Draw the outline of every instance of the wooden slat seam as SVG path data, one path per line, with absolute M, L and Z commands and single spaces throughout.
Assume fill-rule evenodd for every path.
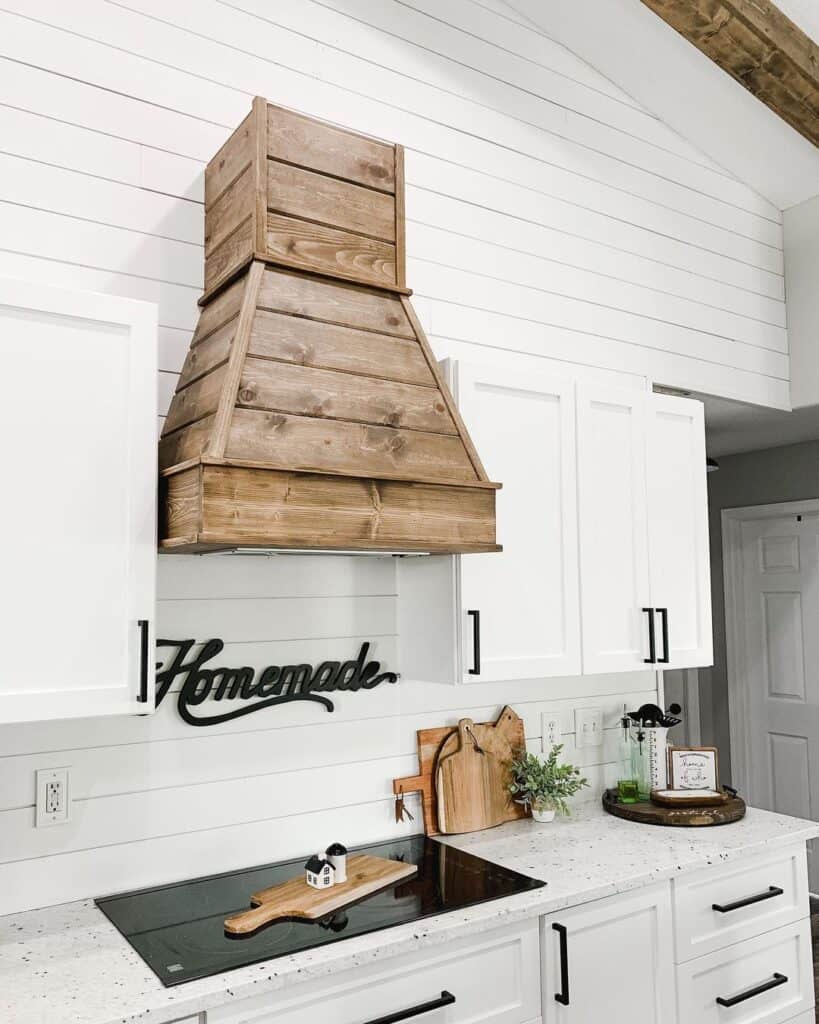
M 370 333 L 386 338 L 400 338 L 407 341 L 416 341 L 415 334 L 391 334 L 384 331 L 317 316 L 303 313 L 297 313 L 282 307 L 260 304 L 258 308 L 267 312 L 290 316 L 304 320 Z
M 400 377 L 381 375 L 372 372 L 368 373 L 352 369 L 342 368 L 330 364 L 311 361 L 307 362 L 259 353 L 252 349 L 253 340 L 251 337 L 251 346 L 248 351 L 248 358 L 277 363 L 290 366 L 301 366 L 307 369 L 313 369 L 324 370 L 374 380 L 402 384 L 433 390 L 437 390 L 437 382 L 425 383 Z
M 319 170 L 315 166 L 311 166 L 286 159 L 279 155 L 275 155 L 267 151 L 267 161 L 300 170 L 324 177 L 343 184 L 347 184 L 385 196 L 392 199 L 394 195 L 393 190 L 383 189 L 375 185 L 346 177 L 323 169 Z
M 394 174 L 395 184 L 394 203 L 396 262 L 396 283 L 400 286 L 406 286 L 406 242 L 405 217 L 404 147 L 396 144 L 395 149 L 395 169 Z
M 267 101 L 263 98 L 258 96 L 254 98 L 252 111 L 255 123 L 255 148 L 253 157 L 254 171 L 254 248 L 258 250 L 266 249 L 267 165 Z
M 460 437 L 459 433 L 455 425 L 452 430 L 435 430 L 431 428 L 414 427 L 404 424 L 397 427 L 383 422 L 316 413 L 312 415 L 295 412 L 289 409 L 243 402 L 237 394 L 236 406 L 241 409 L 251 411 L 279 413 L 293 419 L 302 420 L 323 420 L 356 426 L 367 426 L 400 432 L 408 432 L 445 437 Z
M 265 212 L 290 219 L 326 228 L 389 245 L 396 248 L 394 239 L 359 230 L 316 218 L 309 217 L 278 207 L 268 204 Z

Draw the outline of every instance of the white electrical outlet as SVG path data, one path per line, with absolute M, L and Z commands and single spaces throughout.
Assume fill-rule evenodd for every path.
M 560 716 L 544 713 L 542 715 L 542 749 L 544 753 L 549 753 L 554 745 L 560 743 L 562 734 Z
M 36 771 L 36 827 L 43 827 L 66 823 L 69 819 L 70 796 L 69 789 L 69 767 L 46 769 Z
M 602 745 L 603 740 L 602 719 L 602 713 L 600 708 L 577 708 L 575 712 L 576 747 L 594 747 Z

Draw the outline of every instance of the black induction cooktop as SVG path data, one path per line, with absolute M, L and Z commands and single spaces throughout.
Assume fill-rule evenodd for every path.
M 98 899 L 97 905 L 167 987 L 348 938 L 541 887 L 546 884 L 423 836 L 419 836 L 352 850 L 419 865 L 417 875 L 343 910 L 323 922 L 278 921 L 246 937 L 226 936 L 223 925 L 225 917 L 249 907 L 250 894 L 298 875 L 303 871 L 304 858 Z

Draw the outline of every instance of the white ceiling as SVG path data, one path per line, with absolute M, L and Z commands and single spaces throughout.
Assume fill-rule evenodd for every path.
M 734 402 L 710 396 L 695 395 L 705 405 L 706 437 L 708 455 L 716 457 L 762 449 L 779 447 L 800 442 L 819 439 L 819 406 L 813 406 L 790 412 L 786 412 Z
M 508 5 L 598 70 L 727 171 L 743 181 L 783 210 L 819 194 L 819 150 L 795 131 L 638 0 L 507 0 Z M 819 41 L 819 0 L 778 0 L 780 8 Z

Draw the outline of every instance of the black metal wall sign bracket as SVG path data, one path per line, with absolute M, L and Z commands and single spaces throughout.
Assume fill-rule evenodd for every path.
M 251 667 L 231 668 L 203 667 L 223 650 L 224 642 L 220 639 L 207 640 L 190 660 L 186 660 L 197 640 L 176 641 L 159 639 L 156 647 L 176 647 L 176 651 L 167 667 L 157 664 L 156 685 L 156 704 L 157 708 L 170 691 L 175 680 L 183 679 L 177 700 L 180 717 L 191 726 L 215 725 L 277 705 L 298 701 L 310 701 L 323 705 L 328 712 L 334 711 L 334 703 L 325 694 L 338 691 L 353 692 L 372 689 L 384 682 L 397 682 L 397 673 L 382 670 L 379 661 L 367 661 L 370 644 L 364 641 L 356 659 L 343 662 L 325 661 L 314 667 L 308 664 L 266 667 L 258 673 Z M 208 701 L 221 702 L 226 700 L 248 702 L 220 713 L 200 716 L 190 710 Z

